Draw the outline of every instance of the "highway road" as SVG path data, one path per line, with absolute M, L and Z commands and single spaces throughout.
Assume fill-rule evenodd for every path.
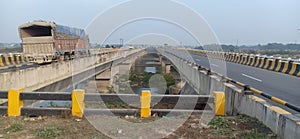
M 267 70 L 262 69 L 248 66 L 240 64 L 229 62 L 214 59 L 209 61 L 208 58 L 195 54 L 187 54 L 187 52 L 176 52 L 179 56 L 183 56 L 187 59 L 192 59 L 198 64 L 202 66 L 218 73 L 224 74 L 228 77 L 232 79 L 243 83 L 274 96 L 282 99 L 290 103 L 300 107 L 300 78 L 298 77 Z

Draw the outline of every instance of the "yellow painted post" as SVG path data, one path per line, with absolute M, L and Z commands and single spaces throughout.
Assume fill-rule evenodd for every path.
M 225 93 L 223 92 L 219 92 L 215 91 L 214 94 L 215 99 L 214 100 L 215 111 L 215 115 L 220 116 L 225 116 Z
M 21 114 L 21 108 L 23 105 L 24 104 L 22 100 L 20 100 L 20 93 L 24 90 L 22 89 L 18 90 L 10 89 L 8 92 L 8 112 L 7 110 L 8 116 L 20 116 Z
M 144 118 L 147 118 L 151 116 L 150 104 L 151 100 L 151 92 L 148 90 L 143 90 L 140 97 L 141 105 L 140 116 Z
M 76 90 L 73 90 L 72 93 L 72 115 L 77 117 L 81 118 L 83 117 L 84 105 L 84 97 L 85 91 L 83 90 L 79 90 L 80 89 Z

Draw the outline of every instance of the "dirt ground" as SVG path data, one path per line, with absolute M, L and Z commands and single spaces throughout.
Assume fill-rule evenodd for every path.
M 10 117 L 0 116 L 0 138 L 15 139 L 24 139 L 47 138 L 85 139 L 110 138 L 97 131 L 85 118 L 81 119 L 77 119 L 73 117 L 64 116 L 32 117 Z M 238 138 L 250 139 L 265 138 L 276 138 L 276 136 L 267 128 L 255 119 L 242 115 L 238 116 L 232 117 L 216 117 L 207 125 L 199 124 L 199 118 L 196 116 L 190 116 L 188 120 L 180 127 L 174 132 L 168 135 L 165 139 L 174 139 L 181 138 L 192 139 L 196 138 L 203 139 L 216 139 L 223 138 L 221 139 Z M 163 117 L 152 117 L 149 119 L 144 119 L 132 116 L 126 116 L 124 117 L 118 117 L 121 119 L 137 123 L 153 121 Z

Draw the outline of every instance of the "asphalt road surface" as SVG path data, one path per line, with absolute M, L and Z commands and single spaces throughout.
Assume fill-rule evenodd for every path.
M 195 54 L 189 54 L 185 52 L 178 52 L 177 50 L 176 55 L 190 59 L 204 67 L 210 69 L 215 72 L 219 73 L 235 80 L 241 82 L 271 95 L 282 99 L 290 103 L 300 107 L 300 78 L 298 77 L 285 74 L 267 70 L 262 69 L 234 63 L 230 62 L 223 61 L 215 59 L 209 59 L 205 57 Z

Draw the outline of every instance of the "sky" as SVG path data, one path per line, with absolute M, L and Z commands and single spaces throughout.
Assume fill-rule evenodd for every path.
M 283 43 L 300 43 L 300 26 L 300 0 L 204 0 L 173 0 L 177 3 L 197 13 L 201 19 L 207 24 L 209 28 L 214 34 L 220 44 L 249 45 L 263 44 L 276 42 Z M 35 20 L 41 20 L 53 21 L 58 24 L 81 28 L 88 30 L 90 25 L 96 20 L 101 20 L 101 14 L 105 13 L 116 7 L 121 3 L 125 3 L 129 1 L 113 0 L 21 0 L 1 0 L 0 5 L 0 17 L 1 21 L 0 26 L 1 33 L 0 38 L 0 42 L 6 43 L 17 42 L 21 42 L 18 32 L 18 26 L 25 23 Z M 171 24 L 167 22 L 159 20 L 147 20 L 137 21 L 124 25 L 117 29 L 106 39 L 104 43 L 119 43 L 120 37 L 127 43 L 149 43 L 160 44 L 164 43 L 190 45 L 195 45 L 202 44 L 191 33 L 199 28 L 190 29 L 186 26 L 189 30 L 187 31 L 177 25 Z M 143 5 L 132 5 L 130 9 L 120 10 L 120 13 L 111 14 L 110 18 L 106 19 L 103 22 L 111 23 L 108 20 L 118 19 L 131 12 L 132 9 L 142 13 L 146 10 L 160 11 L 160 13 L 176 17 L 179 19 L 185 19 L 187 24 L 196 21 L 195 17 L 186 14 L 182 15 L 178 8 L 174 8 L 165 6 L 167 8 L 139 9 L 139 7 L 147 6 L 147 0 L 140 0 Z M 102 43 L 104 42 L 97 42 L 97 35 L 92 31 L 90 33 L 91 43 Z M 101 29 L 105 30 L 107 26 L 102 26 L 94 30 L 101 33 Z M 163 7 L 159 3 L 159 7 Z

